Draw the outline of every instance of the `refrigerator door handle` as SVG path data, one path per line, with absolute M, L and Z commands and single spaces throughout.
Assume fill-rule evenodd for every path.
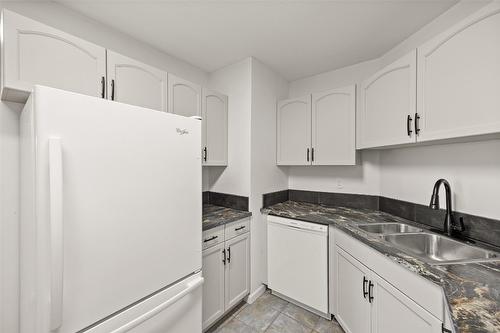
M 63 181 L 62 158 L 61 139 L 56 137 L 51 137 L 48 142 L 49 154 L 49 190 L 50 236 L 51 275 L 50 304 L 50 326 L 51 330 L 55 330 L 62 325 L 63 301 L 63 192 Z
M 159 313 L 163 311 L 184 297 L 189 294 L 203 284 L 204 280 L 203 276 L 198 278 L 188 283 L 186 288 L 171 298 L 147 312 L 117 329 L 112 331 L 111 333 L 123 333 L 128 331 L 153 317 Z

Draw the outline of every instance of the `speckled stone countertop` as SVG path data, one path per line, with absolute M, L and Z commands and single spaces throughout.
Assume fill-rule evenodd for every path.
M 202 225 L 202 230 L 204 231 L 222 225 L 242 219 L 251 216 L 251 212 L 238 210 L 209 204 L 203 204 Z
M 377 236 L 368 234 L 354 226 L 358 223 L 400 222 L 425 228 L 425 226 L 383 212 L 366 209 L 354 209 L 342 207 L 327 207 L 315 204 L 287 201 L 263 209 L 261 213 L 323 224 L 332 225 L 373 248 L 399 264 L 432 282 L 442 287 L 449 306 L 453 324 L 456 331 L 461 333 L 500 332 L 500 261 L 481 263 L 456 264 L 439 266 L 427 264 L 397 249 Z

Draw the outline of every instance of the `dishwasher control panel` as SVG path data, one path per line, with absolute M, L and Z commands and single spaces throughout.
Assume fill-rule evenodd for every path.
M 328 229 L 328 226 L 326 225 L 303 221 L 286 218 L 270 215 L 269 214 L 268 219 L 269 222 L 281 224 L 286 226 L 293 227 L 300 229 L 315 231 L 320 232 L 324 232 L 326 233 Z

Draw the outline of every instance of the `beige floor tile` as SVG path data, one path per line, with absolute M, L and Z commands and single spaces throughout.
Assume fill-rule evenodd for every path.
M 320 318 L 318 322 L 314 328 L 314 331 L 318 333 L 344 333 L 343 329 L 340 326 L 336 320 L 334 319 L 330 321 L 323 318 Z
M 293 319 L 284 314 L 280 314 L 273 322 L 266 332 L 267 333 L 310 333 L 312 330 Z
M 216 330 L 216 333 L 256 333 L 257 331 L 240 321 L 234 318 L 231 319 L 233 320 L 231 320 Z
M 262 332 L 266 330 L 278 315 L 279 311 L 273 308 L 268 304 L 264 304 L 255 302 L 252 304 L 247 306 L 234 317 L 251 327 Z
M 315 327 L 319 320 L 319 316 L 304 309 L 291 303 L 290 303 L 284 308 L 283 313 L 296 320 L 302 324 L 312 329 Z

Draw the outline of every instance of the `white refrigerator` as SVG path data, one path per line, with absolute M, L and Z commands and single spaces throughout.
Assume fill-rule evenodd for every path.
M 136 332 L 145 333 L 201 333 L 201 303 L 203 279 L 201 275 L 201 124 L 198 120 L 37 85 L 21 114 L 21 134 L 20 299 L 20 324 L 22 333 L 72 333 L 77 332 L 100 333 Z

